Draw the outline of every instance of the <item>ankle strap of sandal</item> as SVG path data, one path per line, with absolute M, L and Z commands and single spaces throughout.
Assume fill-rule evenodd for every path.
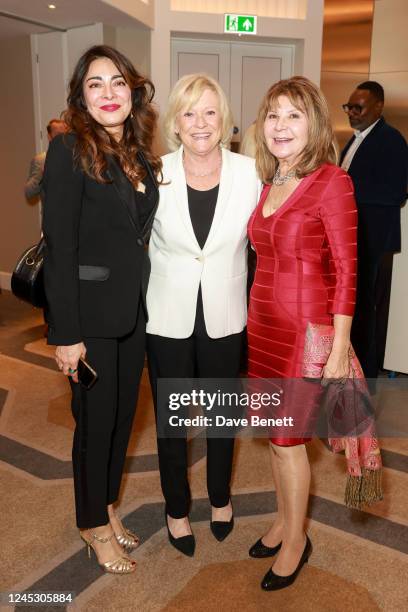
M 95 532 L 93 532 L 90 534 L 93 539 L 101 543 L 108 543 L 114 537 L 114 533 L 113 532 L 107 537 L 102 537 L 98 536 Z

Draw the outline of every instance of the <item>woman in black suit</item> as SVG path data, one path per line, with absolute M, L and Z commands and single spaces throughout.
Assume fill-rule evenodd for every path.
M 46 161 L 43 185 L 45 195 L 43 228 L 46 244 L 44 275 L 47 300 L 48 343 L 56 346 L 56 361 L 63 374 L 70 376 L 72 391 L 72 409 L 76 425 L 73 444 L 73 463 L 77 522 L 81 536 L 96 553 L 100 565 L 110 573 L 130 573 L 136 566 L 125 554 L 138 545 L 137 537 L 125 529 L 113 510 L 118 494 L 144 361 L 146 316 L 145 296 L 149 270 L 146 242 L 158 201 L 157 177 L 161 172 L 161 161 L 152 154 L 151 148 L 156 119 L 151 103 L 154 91 L 152 83 L 140 75 L 123 55 L 111 47 L 95 45 L 79 59 L 70 83 L 67 109 L 63 115 L 71 133 L 54 139 L 50 145 Z M 89 391 L 77 383 L 78 360 L 84 356 L 98 375 L 97 381 Z

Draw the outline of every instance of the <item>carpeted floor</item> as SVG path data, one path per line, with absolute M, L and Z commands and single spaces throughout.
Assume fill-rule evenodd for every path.
M 169 545 L 163 523 L 163 508 L 157 464 L 154 420 L 148 378 L 144 372 L 136 419 L 131 439 L 121 497 L 121 511 L 127 525 L 140 535 L 142 545 L 132 554 L 139 565 L 135 574 L 117 577 L 103 574 L 93 559 L 89 561 L 75 526 L 70 456 L 73 425 L 69 403 L 69 388 L 66 380 L 56 369 L 50 348 L 46 346 L 41 313 L 23 304 L 4 291 L 0 296 L 0 403 L 1 563 L 0 591 L 74 591 L 76 595 L 72 609 L 90 611 L 205 612 L 219 611 L 338 612 L 345 610 L 364 612 L 408 610 L 408 440 L 394 437 L 383 441 L 385 499 L 365 512 L 351 511 L 343 505 L 345 477 L 343 456 L 333 456 L 322 441 L 316 440 L 307 446 L 314 474 L 307 526 L 315 550 L 294 586 L 281 592 L 264 593 L 258 584 L 270 564 L 267 560 L 251 560 L 247 549 L 265 532 L 273 517 L 275 506 L 266 441 L 244 438 L 237 441 L 233 477 L 233 502 L 237 526 L 225 542 L 219 544 L 211 535 L 208 522 L 210 514 L 205 485 L 205 440 L 198 438 L 190 442 L 191 483 L 194 500 L 191 515 L 197 546 L 194 558 L 184 557 Z M 397 410 L 407 410 L 406 397 L 399 395 Z

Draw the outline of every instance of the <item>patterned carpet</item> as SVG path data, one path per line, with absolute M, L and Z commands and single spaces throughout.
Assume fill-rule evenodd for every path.
M 193 503 L 191 518 L 197 545 L 195 558 L 184 557 L 169 545 L 163 523 L 163 504 L 159 482 L 152 404 L 147 376 L 144 372 L 137 414 L 131 439 L 121 497 L 121 511 L 127 526 L 139 534 L 142 544 L 132 555 L 139 565 L 134 575 L 116 577 L 104 574 L 93 560 L 89 561 L 75 527 L 70 457 L 73 423 L 69 406 L 69 388 L 66 380 L 56 369 L 50 348 L 46 347 L 41 313 L 23 304 L 6 292 L 0 295 L 0 413 L 1 559 L 0 591 L 75 591 L 75 604 L 68 609 L 91 611 L 125 610 L 178 612 L 259 611 L 334 612 L 346 610 L 365 612 L 384 611 L 395 612 L 408 609 L 408 440 L 396 438 L 383 440 L 385 500 L 365 512 L 351 511 L 344 506 L 344 458 L 332 455 L 322 441 L 316 439 L 308 447 L 312 468 L 312 493 L 308 516 L 308 529 L 315 548 L 309 563 L 293 586 L 281 592 L 264 593 L 258 584 L 270 564 L 267 560 L 251 560 L 247 553 L 249 546 L 265 532 L 273 517 L 275 498 L 271 483 L 267 443 L 263 440 L 240 439 L 236 445 L 233 480 L 233 503 L 237 526 L 225 542 L 218 544 L 209 531 L 210 510 L 205 487 L 205 442 L 200 438 L 191 441 L 189 449 Z M 402 399 L 398 409 L 406 411 L 407 406 Z M 16 606 L 15 610 L 31 610 L 30 606 Z M 48 606 L 40 609 L 59 610 L 63 608 Z

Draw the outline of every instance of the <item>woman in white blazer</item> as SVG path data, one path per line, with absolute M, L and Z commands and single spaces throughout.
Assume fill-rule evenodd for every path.
M 218 83 L 206 74 L 195 74 L 180 78 L 170 95 L 164 126 L 169 145 L 174 152 L 163 157 L 163 182 L 160 188 L 160 201 L 154 222 L 149 247 L 151 271 L 147 296 L 147 306 L 149 314 L 147 347 L 150 373 L 157 420 L 165 419 L 169 409 L 168 402 L 158 401 L 157 384 L 160 378 L 237 378 L 239 373 L 242 338 L 247 316 L 246 290 L 247 282 L 247 222 L 256 204 L 259 189 L 254 160 L 231 152 L 228 148 L 232 132 L 232 117 L 226 97 Z M 166 503 L 166 518 L 169 540 L 178 550 L 190 556 L 194 555 L 195 543 L 189 524 L 190 491 L 187 476 L 187 443 L 185 437 L 164 438 L 158 435 L 158 452 L 162 488 Z M 234 439 L 219 439 L 207 436 L 207 486 L 212 509 L 211 531 L 220 542 L 228 535 L 233 527 L 230 487 Z

